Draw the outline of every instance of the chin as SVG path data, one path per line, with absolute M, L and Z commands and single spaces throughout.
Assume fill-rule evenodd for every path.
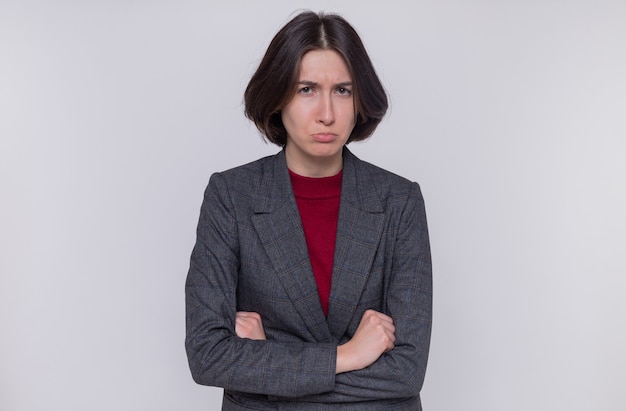
M 341 155 L 342 149 L 342 147 L 327 147 L 325 148 L 321 148 L 317 150 L 310 154 L 314 157 L 327 158 L 329 158 L 334 157 L 338 155 Z

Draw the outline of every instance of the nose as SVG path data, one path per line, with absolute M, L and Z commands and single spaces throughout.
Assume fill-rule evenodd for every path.
M 320 98 L 318 110 L 318 121 L 325 125 L 331 125 L 334 121 L 334 113 L 332 99 L 330 95 L 322 95 Z

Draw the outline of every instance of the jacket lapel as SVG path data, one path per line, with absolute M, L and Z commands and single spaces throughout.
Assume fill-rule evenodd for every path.
M 284 150 L 275 156 L 273 161 L 267 163 L 264 170 L 261 185 L 257 193 L 257 201 L 252 222 L 267 254 L 272 263 L 280 281 L 292 302 L 304 325 L 316 341 L 321 342 L 333 341 L 321 305 L 309 257 L 305 238 L 286 164 Z
M 362 165 L 361 161 L 344 148 L 342 187 L 332 278 L 328 318 L 324 315 L 310 261 L 305 238 L 286 164 L 284 151 L 279 152 L 264 168 L 262 181 L 257 193 L 255 212 L 252 222 L 267 254 L 272 263 L 280 281 L 304 324 L 316 341 L 321 342 L 339 341 L 353 318 L 375 257 L 384 227 L 384 210 L 378 193 L 367 170 Z
M 344 148 L 344 156 L 341 198 L 330 296 L 329 303 L 328 324 L 331 334 L 337 339 L 344 335 L 349 324 L 352 320 L 370 272 L 380 241 L 384 226 L 384 211 L 379 194 L 368 171 L 356 157 L 348 150 Z

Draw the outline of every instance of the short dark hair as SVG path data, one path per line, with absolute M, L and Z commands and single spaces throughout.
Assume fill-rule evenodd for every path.
M 245 113 L 246 117 L 253 121 L 263 136 L 271 142 L 280 146 L 285 146 L 287 141 L 287 133 L 282 121 L 280 110 L 286 106 L 295 94 L 301 60 L 304 54 L 313 50 L 334 50 L 344 58 L 352 77 L 354 102 L 356 115 L 356 124 L 347 142 L 364 140 L 372 134 L 386 113 L 388 106 L 387 96 L 361 40 L 354 28 L 343 18 L 337 14 L 315 13 L 311 11 L 305 11 L 292 19 L 277 33 L 271 42 L 258 68 L 250 80 L 244 95 Z

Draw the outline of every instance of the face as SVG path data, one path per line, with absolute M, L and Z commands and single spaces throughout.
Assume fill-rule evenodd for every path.
M 342 149 L 349 137 L 355 124 L 355 117 L 352 78 L 343 57 L 335 50 L 313 50 L 303 55 L 299 69 L 299 77 L 295 94 L 290 102 L 281 110 L 283 123 L 287 132 L 287 141 L 285 150 L 288 167 L 297 174 L 315 177 L 334 175 L 340 171 L 342 166 Z

